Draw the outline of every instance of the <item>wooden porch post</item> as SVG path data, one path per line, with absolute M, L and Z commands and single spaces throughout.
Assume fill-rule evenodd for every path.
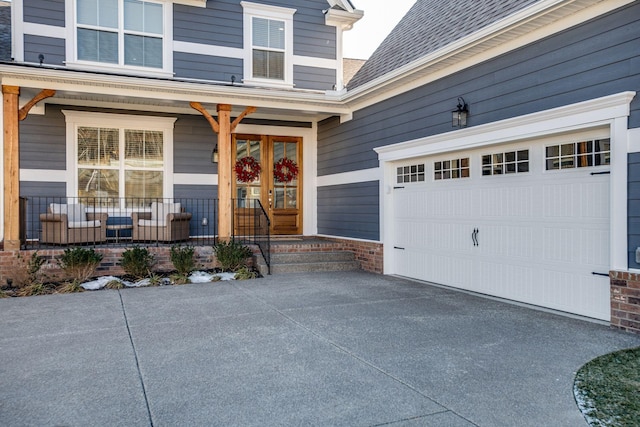
M 231 105 L 225 104 L 217 104 L 219 130 L 218 137 L 218 149 L 219 153 L 218 172 L 218 182 L 219 216 L 218 233 L 219 239 L 224 241 L 229 240 L 232 234 L 232 220 L 231 215 L 232 211 L 231 176 L 231 162 L 232 158 L 231 147 L 231 125 L 230 121 Z
M 55 95 L 55 90 L 44 89 L 28 102 L 23 108 L 19 110 L 19 101 L 20 87 L 14 86 L 2 85 L 3 100 L 4 142 L 4 250 L 20 250 L 20 218 L 19 199 L 20 195 L 19 158 L 19 122 L 26 118 L 31 108 L 44 99 Z
M 209 122 L 214 132 L 218 134 L 218 199 L 219 203 L 218 212 L 218 238 L 224 241 L 228 241 L 232 234 L 232 166 L 231 164 L 233 156 L 231 144 L 231 134 L 243 118 L 247 115 L 256 111 L 256 107 L 247 107 L 231 124 L 230 117 L 232 106 L 227 104 L 217 104 L 218 122 L 213 118 L 199 102 L 191 102 L 190 106 L 201 113 Z
M 4 139 L 4 250 L 20 250 L 19 207 L 19 121 L 18 117 L 20 88 L 16 86 L 10 86 L 2 85 L 3 101 Z

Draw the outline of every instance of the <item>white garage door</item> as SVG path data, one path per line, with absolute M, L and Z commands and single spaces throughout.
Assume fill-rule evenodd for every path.
M 610 320 L 609 265 L 609 148 L 607 134 L 573 135 L 443 155 L 397 164 L 398 182 L 394 190 L 394 272 L 400 275 L 604 320 Z

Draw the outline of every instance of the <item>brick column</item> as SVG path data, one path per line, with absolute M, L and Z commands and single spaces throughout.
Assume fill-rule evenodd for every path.
M 610 278 L 611 300 L 611 325 L 618 328 L 631 332 L 640 333 L 640 273 L 634 273 L 615 271 L 610 271 Z

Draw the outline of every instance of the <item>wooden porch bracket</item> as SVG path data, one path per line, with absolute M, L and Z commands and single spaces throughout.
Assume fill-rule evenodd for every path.
M 231 149 L 231 134 L 245 116 L 256 111 L 256 107 L 248 107 L 231 123 L 230 117 L 232 106 L 227 104 L 217 104 L 218 120 L 217 122 L 199 102 L 191 102 L 190 106 L 201 113 L 211 125 L 213 131 L 218 134 L 218 153 L 219 157 L 218 168 L 218 198 L 219 202 L 218 219 L 218 236 L 219 240 L 229 240 L 232 234 L 232 220 L 231 216 L 232 210 L 232 168 L 231 161 L 233 157 Z
M 40 101 L 47 98 L 55 96 L 56 90 L 44 89 L 22 107 L 18 112 L 18 117 L 19 121 L 23 121 L 27 116 L 32 107 L 36 105 Z
M 19 122 L 26 118 L 31 108 L 40 101 L 54 95 L 56 91 L 47 89 L 43 90 L 31 100 L 21 109 L 19 109 L 19 101 L 20 87 L 16 86 L 2 85 L 4 130 L 3 128 L 4 147 L 4 199 L 3 203 L 4 211 L 3 229 L 4 233 L 4 250 L 20 250 L 20 217 L 19 200 L 20 196 L 19 157 Z

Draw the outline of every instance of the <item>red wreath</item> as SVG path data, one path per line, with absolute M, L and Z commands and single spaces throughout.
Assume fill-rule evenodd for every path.
M 246 183 L 252 182 L 256 180 L 259 176 L 261 171 L 261 167 L 259 163 L 255 158 L 251 156 L 247 156 L 237 160 L 234 167 L 236 176 L 238 181 Z
M 277 182 L 285 183 L 289 183 L 297 177 L 298 173 L 298 166 L 294 161 L 284 157 L 274 164 L 274 176 Z

